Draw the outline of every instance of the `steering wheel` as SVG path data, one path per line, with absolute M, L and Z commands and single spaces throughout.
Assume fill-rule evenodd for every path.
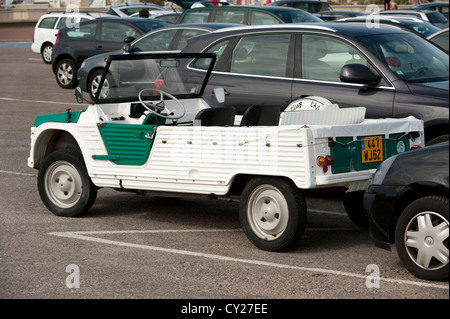
M 185 115 L 186 110 L 183 104 L 176 98 L 172 95 L 159 89 L 147 88 L 141 90 L 138 95 L 139 101 L 143 105 L 145 109 L 158 116 L 166 119 L 175 120 L 179 119 Z M 175 101 L 177 105 L 181 108 L 183 114 L 176 116 L 173 113 L 173 112 L 166 108 L 164 100 L 164 96 L 165 96 Z M 160 95 L 159 99 L 156 103 L 143 101 L 142 96 L 143 92 L 147 92 L 148 91 L 158 93 Z M 164 113 L 169 115 L 162 114 Z
M 412 77 L 413 78 L 414 78 L 425 75 L 429 70 L 428 67 L 422 67 L 420 68 L 416 71 L 415 72 Z

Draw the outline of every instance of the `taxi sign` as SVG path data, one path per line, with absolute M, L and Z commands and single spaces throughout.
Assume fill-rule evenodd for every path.
M 361 155 L 362 163 L 370 163 L 374 162 L 383 161 L 383 143 L 382 136 L 370 136 L 364 137 L 361 141 Z

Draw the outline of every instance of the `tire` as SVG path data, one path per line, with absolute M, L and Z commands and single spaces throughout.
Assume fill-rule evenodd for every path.
M 250 180 L 245 187 L 242 193 L 240 204 L 240 222 L 247 237 L 257 248 L 268 251 L 283 251 L 293 246 L 300 238 L 303 234 L 306 223 L 307 212 L 306 203 L 303 195 L 292 182 L 280 178 L 264 177 L 258 177 Z
M 344 196 L 343 203 L 347 214 L 351 221 L 362 230 L 369 230 L 369 222 L 368 215 L 363 206 L 363 200 L 364 192 L 352 192 L 350 193 L 345 193 Z
M 52 54 L 53 46 L 51 43 L 47 43 L 45 44 L 44 44 L 41 50 L 41 53 L 43 61 L 48 64 L 51 64 L 52 60 Z
M 449 275 L 449 202 L 448 198 L 441 196 L 429 196 L 417 200 L 410 204 L 402 213 L 396 226 L 395 236 L 397 253 L 400 259 L 408 270 L 416 277 L 427 280 L 440 281 L 449 281 Z
M 74 61 L 70 59 L 65 59 L 58 62 L 56 69 L 56 79 L 59 86 L 66 89 L 73 88 L 77 85 L 77 68 Z
M 92 182 L 87 172 L 81 153 L 73 149 L 58 150 L 50 154 L 43 162 L 38 173 L 38 188 L 40 196 L 44 204 L 54 215 L 66 217 L 73 217 L 81 215 L 90 209 L 96 199 L 97 193 L 97 188 Z
M 96 93 L 101 80 L 104 70 L 98 70 L 93 73 L 89 79 L 88 84 L 88 91 L 91 99 L 94 100 L 95 98 Z M 104 82 L 103 87 L 105 89 L 109 89 L 110 83 L 112 80 L 107 77 Z M 108 96 L 108 91 L 106 91 L 104 98 Z
M 426 143 L 426 146 L 429 146 L 449 141 L 449 135 L 447 134 L 448 135 L 444 135 L 436 137 L 432 139 Z

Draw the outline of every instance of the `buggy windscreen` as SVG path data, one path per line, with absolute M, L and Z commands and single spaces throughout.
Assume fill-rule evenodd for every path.
M 144 89 L 155 89 L 164 91 L 178 98 L 198 98 L 202 96 L 212 69 L 216 60 L 215 54 L 204 53 L 192 54 L 177 54 L 130 54 L 112 55 L 108 57 L 106 67 L 98 90 L 96 94 L 95 103 L 103 103 L 134 102 L 139 100 L 138 96 L 140 91 Z M 207 67 L 205 72 L 196 73 L 195 76 L 188 72 L 187 67 L 192 60 L 196 60 Z M 159 95 L 149 90 L 142 96 L 147 100 L 158 99 Z

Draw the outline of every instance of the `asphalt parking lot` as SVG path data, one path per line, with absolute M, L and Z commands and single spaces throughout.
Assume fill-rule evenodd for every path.
M 36 171 L 27 167 L 30 139 L 30 129 L 36 115 L 85 108 L 76 103 L 73 90 L 64 90 L 58 86 L 50 67 L 27 47 L 0 47 L 0 178 L 3 191 L 0 208 L 0 299 L 85 299 L 89 298 L 162 299 L 182 299 L 172 311 L 180 314 L 208 309 L 199 307 L 204 300 L 217 300 L 215 311 L 232 315 L 232 307 L 222 300 L 253 299 L 252 303 L 268 305 L 251 308 L 274 315 L 269 300 L 290 299 L 296 301 L 312 299 L 449 299 L 449 284 L 416 279 L 402 266 L 395 252 L 388 252 L 375 247 L 366 232 L 355 227 L 345 213 L 341 204 L 332 199 L 308 198 L 308 224 L 305 234 L 292 250 L 282 253 L 271 253 L 259 250 L 248 241 L 240 227 L 237 202 L 194 200 L 165 200 L 102 189 L 90 213 L 80 218 L 63 218 L 52 215 L 41 202 L 36 185 Z

